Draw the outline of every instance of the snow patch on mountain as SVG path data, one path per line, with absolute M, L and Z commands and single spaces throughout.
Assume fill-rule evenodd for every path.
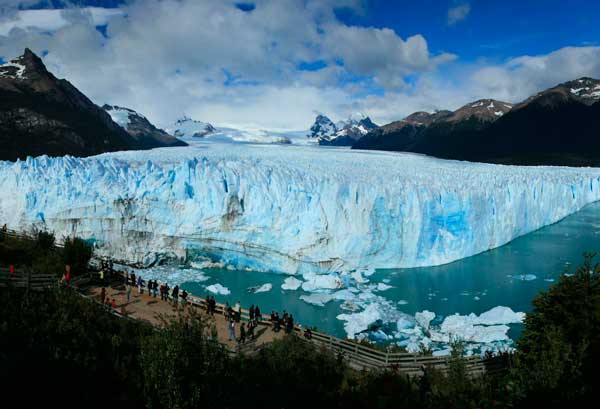
M 199 139 L 214 141 L 236 143 L 280 144 L 290 144 L 292 140 L 283 134 L 260 129 L 239 129 L 227 127 L 216 127 L 209 123 L 195 120 L 185 116 L 167 129 L 171 134 L 188 142 Z

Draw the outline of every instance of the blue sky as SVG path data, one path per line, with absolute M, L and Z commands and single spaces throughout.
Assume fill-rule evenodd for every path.
M 462 0 L 437 1 L 329 0 L 263 0 L 241 2 L 233 0 L 75 0 L 1 0 L 0 5 L 0 56 L 4 61 L 20 54 L 25 46 L 34 49 L 56 75 L 69 79 L 99 104 L 108 103 L 132 107 L 164 127 L 182 115 L 223 125 L 278 129 L 307 129 L 316 113 L 324 113 L 336 120 L 357 112 L 365 113 L 381 124 L 401 118 L 417 110 L 454 109 L 474 99 L 490 97 L 515 102 L 542 89 L 582 76 L 600 77 L 600 26 L 594 16 L 600 15 L 600 2 L 541 0 L 514 1 Z
M 545 54 L 563 47 L 596 44 L 600 41 L 600 2 L 587 0 L 560 1 L 556 0 L 485 0 L 462 2 L 427 0 L 407 2 L 373 0 L 368 2 L 363 15 L 344 8 L 337 13 L 339 18 L 347 24 L 391 28 L 403 38 L 420 32 L 427 40 L 432 51 L 449 51 L 457 54 L 465 61 L 474 61 L 484 57 L 497 62 L 510 57 L 525 55 Z M 465 19 L 453 25 L 448 25 L 448 9 L 469 3 L 470 10 Z

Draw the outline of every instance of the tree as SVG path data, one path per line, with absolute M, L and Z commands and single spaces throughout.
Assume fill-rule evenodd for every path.
M 517 344 L 516 363 L 513 373 L 515 392 L 524 406 L 540 403 L 547 407 L 558 407 L 584 400 L 592 395 L 596 387 L 600 386 L 596 372 L 596 365 L 600 360 L 600 265 L 594 262 L 595 255 L 586 253 L 584 264 L 572 275 L 563 275 L 559 282 L 537 296 L 533 302 L 533 311 L 527 314 L 524 330 Z
M 63 251 L 63 261 L 65 265 L 71 265 L 71 274 L 74 275 L 83 274 L 87 272 L 88 264 L 92 255 L 92 247 L 85 241 L 79 238 L 68 239 L 68 237 L 65 241 Z

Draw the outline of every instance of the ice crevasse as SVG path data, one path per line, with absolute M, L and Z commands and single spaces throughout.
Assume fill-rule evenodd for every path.
M 150 264 L 162 259 L 209 259 L 240 268 L 291 273 L 323 272 L 370 268 L 394 268 L 438 265 L 476 254 L 504 244 L 517 237 L 559 220 L 600 198 L 600 168 L 518 167 L 441 160 L 410 154 L 296 147 L 217 144 L 198 144 L 190 147 L 159 149 L 141 152 L 118 152 L 87 158 L 62 157 L 58 158 L 40 157 L 14 162 L 0 162 L 0 222 L 17 229 L 43 228 L 56 233 L 58 237 L 77 236 L 93 240 L 99 253 L 129 261 Z

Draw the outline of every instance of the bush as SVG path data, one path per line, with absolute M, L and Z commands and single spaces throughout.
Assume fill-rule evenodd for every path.
M 91 246 L 85 241 L 79 238 L 69 239 L 68 237 L 65 241 L 63 251 L 63 264 L 71 266 L 71 275 L 80 275 L 86 273 L 88 270 L 88 264 L 92 256 L 93 251 Z
M 559 407 L 592 397 L 595 387 L 599 386 L 596 370 L 596 365 L 600 360 L 600 265 L 594 262 L 594 255 L 587 254 L 583 265 L 571 276 L 562 276 L 559 282 L 537 296 L 533 302 L 533 311 L 527 315 L 523 333 L 517 344 L 516 365 L 513 373 L 515 393 L 524 406 L 542 404 L 547 407 Z

